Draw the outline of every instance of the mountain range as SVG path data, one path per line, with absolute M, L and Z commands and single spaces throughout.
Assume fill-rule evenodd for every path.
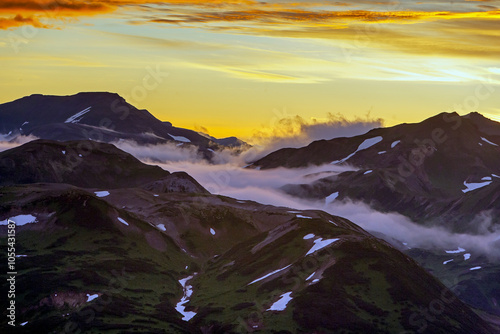
M 46 333 L 70 331 L 118 333 L 230 333 L 253 332 L 276 333 L 358 333 L 362 332 L 397 333 L 408 331 L 426 333 L 491 333 L 493 329 L 440 282 L 424 270 L 411 258 L 347 220 L 318 211 L 298 211 L 210 194 L 188 176 L 181 179 L 190 186 L 178 187 L 178 176 L 172 186 L 156 187 L 150 185 L 175 175 L 144 164 L 108 144 L 96 144 L 83 163 L 59 180 L 53 178 L 53 164 L 65 166 L 66 155 L 82 142 L 59 142 L 39 140 L 1 153 L 2 165 L 22 164 L 29 177 L 22 179 L 14 175 L 14 182 L 2 182 L 0 202 L 1 234 L 6 235 L 8 219 L 16 221 L 17 319 L 22 324 L 8 332 Z M 0 257 L 4 264 L 8 260 L 4 251 Z M 2 291 L 7 291 L 8 283 L 3 280 Z M 2 238 L 2 247 L 6 247 L 6 238 Z M 436 303 L 444 307 L 433 310 Z
M 22 135 L 40 138 L 0 153 L 0 248 L 8 248 L 8 221 L 15 221 L 16 327 L 9 326 L 8 309 L 3 307 L 1 326 L 11 333 L 422 333 L 500 333 L 500 265 L 498 259 L 464 249 L 410 248 L 406 243 L 372 231 L 367 231 L 347 219 L 317 210 L 305 210 L 261 204 L 211 193 L 186 172 L 171 172 L 143 162 L 111 144 L 127 139 L 141 145 L 170 143 L 195 147 L 208 161 L 226 146 L 239 153 L 250 146 L 235 137 L 220 139 L 160 121 L 146 111 L 135 108 L 118 95 L 110 93 L 82 93 L 65 97 L 34 95 L 0 105 L 0 131 L 10 140 Z M 464 116 L 445 112 L 419 123 L 374 129 L 361 136 L 315 141 L 306 147 L 276 151 L 246 167 L 257 171 L 275 168 L 297 169 L 313 165 L 349 166 L 351 170 L 313 177 L 311 182 L 285 184 L 280 191 L 297 198 L 316 201 L 332 207 L 335 203 L 362 202 L 381 212 L 397 212 L 426 227 L 438 227 L 453 233 L 479 234 L 483 228 L 494 230 L 498 227 L 500 172 L 500 124 L 475 113 Z M 2 295 L 6 296 L 11 284 L 4 279 L 0 285 Z M 10 262 L 6 252 L 0 252 L 1 263 Z

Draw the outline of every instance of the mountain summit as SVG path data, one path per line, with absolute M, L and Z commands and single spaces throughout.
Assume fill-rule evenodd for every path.
M 33 95 L 0 105 L 0 133 L 6 134 L 8 139 L 20 135 L 31 135 L 43 139 L 63 141 L 72 140 L 92 140 L 104 142 L 112 142 L 122 140 L 132 140 L 140 144 L 151 144 L 171 142 L 175 142 L 179 145 L 191 144 L 200 148 L 207 156 L 211 155 L 210 150 L 225 146 L 225 142 L 214 141 L 191 130 L 175 127 L 169 122 L 163 122 L 159 120 L 146 110 L 137 109 L 118 94 L 105 92 L 84 92 L 69 96 L 57 96 Z

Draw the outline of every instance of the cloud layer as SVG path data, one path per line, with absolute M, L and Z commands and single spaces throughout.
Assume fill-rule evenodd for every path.
M 219 194 L 242 200 L 249 200 L 261 203 L 301 210 L 322 210 L 337 216 L 345 217 L 370 232 L 384 235 L 387 241 L 399 243 L 399 247 L 404 247 L 403 243 L 410 247 L 444 251 L 460 247 L 470 251 L 478 252 L 494 257 L 499 253 L 500 241 L 500 230 L 491 225 L 487 216 L 477 217 L 475 224 L 481 224 L 477 234 L 461 234 L 453 233 L 441 227 L 430 227 L 417 224 L 398 213 L 384 213 L 376 211 L 364 203 L 347 200 L 327 203 L 323 200 L 315 201 L 289 196 L 279 189 L 286 184 L 297 184 L 310 183 L 323 177 L 355 169 L 349 166 L 338 166 L 329 164 L 295 169 L 280 168 L 268 170 L 242 169 L 242 158 L 223 152 L 218 164 L 210 164 L 200 158 L 194 150 L 170 144 L 146 147 L 126 144 L 119 147 L 148 163 L 157 164 L 170 172 L 183 171 L 188 173 L 213 194 Z
M 33 140 L 40 139 L 31 135 L 27 136 L 17 136 L 15 139 L 7 138 L 7 135 L 1 134 L 0 135 L 0 152 L 17 147 Z
M 270 127 L 255 131 L 251 142 L 256 145 L 253 152 L 259 158 L 278 149 L 287 147 L 296 148 L 306 146 L 312 142 L 323 139 L 327 140 L 339 137 L 350 137 L 363 134 L 374 128 L 382 127 L 384 123 L 382 119 L 371 117 L 369 113 L 363 117 L 357 117 L 353 119 L 349 119 L 340 114 L 336 114 L 328 113 L 325 119 L 319 119 L 315 118 L 306 120 L 298 115 L 292 116 L 287 114 L 286 110 L 279 112 L 275 111 L 277 115 L 284 115 L 280 118 L 277 118 L 271 122 Z M 258 155 L 255 151 L 259 151 Z
M 0 29 L 15 28 L 26 24 L 41 28 L 59 27 L 54 19 L 64 20 L 119 11 L 132 24 L 164 24 L 177 27 L 193 27 L 242 34 L 295 38 L 309 38 L 358 42 L 362 39 L 373 46 L 417 54 L 496 58 L 499 51 L 498 34 L 499 4 L 497 0 L 481 1 L 455 1 L 452 6 L 444 2 L 422 3 L 392 1 L 370 2 L 366 1 L 346 2 L 329 1 L 311 2 L 270 1 L 266 2 L 238 0 L 228 1 L 162 0 L 101 0 L 97 1 L 71 0 L 8 0 L 0 2 Z M 263 77 L 267 73 L 257 71 L 253 73 L 232 73 L 238 75 Z M 270 78 L 274 80 L 287 80 L 286 76 Z M 419 23 L 418 30 L 410 26 Z
M 322 201 L 315 201 L 305 200 L 289 196 L 278 189 L 285 184 L 311 182 L 317 178 L 324 177 L 326 173 L 338 173 L 350 168 L 329 165 L 319 166 L 302 169 L 286 169 L 282 168 L 263 171 L 244 169 L 229 164 L 221 165 L 210 165 L 201 163 L 183 162 L 170 162 L 159 165 L 168 171 L 186 171 L 196 179 L 212 193 L 223 195 L 243 200 L 250 200 L 265 204 L 285 207 L 301 210 L 322 210 L 337 216 L 345 217 L 368 231 L 382 233 L 392 243 L 394 239 L 413 248 L 435 249 L 444 251 L 456 249 L 461 247 L 469 251 L 479 252 L 492 256 L 498 255 L 500 246 L 500 230 L 493 232 L 487 230 L 492 226 L 484 226 L 483 233 L 478 235 L 452 233 L 440 227 L 426 227 L 415 223 L 406 217 L 396 213 L 383 213 L 376 211 L 363 203 L 348 201 L 341 202 L 335 201 L 329 204 Z M 482 222 L 487 225 L 487 218 Z

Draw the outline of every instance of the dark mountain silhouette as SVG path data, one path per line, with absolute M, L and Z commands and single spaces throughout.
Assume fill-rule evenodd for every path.
M 63 141 L 72 140 L 92 140 L 104 142 L 113 142 L 121 140 L 132 140 L 140 144 L 153 144 L 171 142 L 182 144 L 195 145 L 209 158 L 212 153 L 207 149 L 217 149 L 221 147 L 238 145 L 238 141 L 226 139 L 214 141 L 191 130 L 175 127 L 169 122 L 161 122 L 146 110 L 139 109 L 128 103 L 119 94 L 104 92 L 85 92 L 70 96 L 57 96 L 33 95 L 0 105 L 0 132 L 10 138 L 20 135 L 31 135 L 43 139 Z
M 170 173 L 157 166 L 152 166 L 144 164 L 131 155 L 118 149 L 114 145 L 92 141 L 74 141 L 62 142 L 43 140 L 35 140 L 23 145 L 0 153 L 0 186 L 20 184 L 43 183 L 64 183 L 87 188 L 110 188 L 145 187 L 163 192 L 168 192 L 172 189 L 184 189 L 189 192 L 196 192 L 203 193 L 207 192 L 198 182 L 185 173 Z

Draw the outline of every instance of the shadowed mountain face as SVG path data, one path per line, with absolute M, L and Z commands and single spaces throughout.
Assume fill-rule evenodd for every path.
M 110 160 L 95 160 L 98 166 L 74 167 L 63 183 L 52 179 L 53 167 L 44 161 L 66 155 L 82 142 L 59 143 L 39 141 L 3 153 L 2 160 L 8 157 L 20 168 L 23 162 L 38 162 L 38 170 L 26 169 L 30 182 L 17 182 L 23 178 L 12 170 L 2 174 L 4 186 L 0 187 L 0 219 L 16 221 L 16 291 L 17 323 L 24 324 L 8 330 L 13 333 L 78 333 L 240 333 L 250 332 L 275 333 L 491 333 L 495 331 L 445 287 L 407 256 L 345 219 L 317 211 L 298 211 L 208 194 L 203 188 L 194 193 L 171 183 L 168 178 L 174 175 L 142 164 L 110 145 L 102 144 L 84 158 L 89 160 L 108 155 Z M 7 221 L 1 221 L 1 247 L 7 247 Z M 112 174 L 130 179 L 126 183 L 111 188 Z M 4 308 L 1 326 L 7 326 L 7 312 Z M 194 182 L 185 174 L 179 174 L 179 180 Z M 92 180 L 84 184 L 69 181 L 84 178 Z M 0 285 L 6 296 L 8 283 L 4 280 Z M 0 261 L 7 262 L 6 253 L 0 251 Z M 103 179 L 108 182 L 107 187 L 97 186 Z
M 199 147 L 208 158 L 212 155 L 206 148 L 216 149 L 227 145 L 232 146 L 237 144 L 242 145 L 239 140 L 214 141 L 191 130 L 173 127 L 171 123 L 158 120 L 146 110 L 141 110 L 134 107 L 117 94 L 104 92 L 89 92 L 68 96 L 55 96 L 33 95 L 11 102 L 0 105 L 0 133 L 7 134 L 9 139 L 17 135 L 32 135 L 42 139 L 65 141 L 70 140 L 86 140 L 90 139 L 103 142 L 111 142 L 123 139 L 132 140 L 140 144 L 152 144 L 170 142 L 177 142 L 181 144 L 191 144 Z
M 183 189 L 188 192 L 198 192 L 202 193 L 207 191 L 196 181 L 185 173 L 170 173 L 157 166 L 152 166 L 144 164 L 131 155 L 118 149 L 114 145 L 91 141 L 80 141 L 60 142 L 44 140 L 36 140 L 16 148 L 0 153 L 0 185 L 28 184 L 33 183 L 65 183 L 81 187 L 92 188 L 109 188 L 144 187 L 155 189 L 160 192 L 169 192 L 171 188 L 178 192 Z
M 363 201 L 382 211 L 397 211 L 419 222 L 443 224 L 455 231 L 475 231 L 475 224 L 468 224 L 480 213 L 489 213 L 495 223 L 499 223 L 500 149 L 500 124 L 475 113 L 462 117 L 455 113 L 443 113 L 417 124 L 404 124 L 388 128 L 374 129 L 363 135 L 350 138 L 338 138 L 327 141 L 317 141 L 304 148 L 279 150 L 255 162 L 252 166 L 263 168 L 290 167 L 295 168 L 328 163 L 335 164 L 347 164 L 357 167 L 358 171 L 342 173 L 324 178 L 311 184 L 285 186 L 283 190 L 295 196 L 322 200 L 335 193 L 337 200 L 349 199 Z

